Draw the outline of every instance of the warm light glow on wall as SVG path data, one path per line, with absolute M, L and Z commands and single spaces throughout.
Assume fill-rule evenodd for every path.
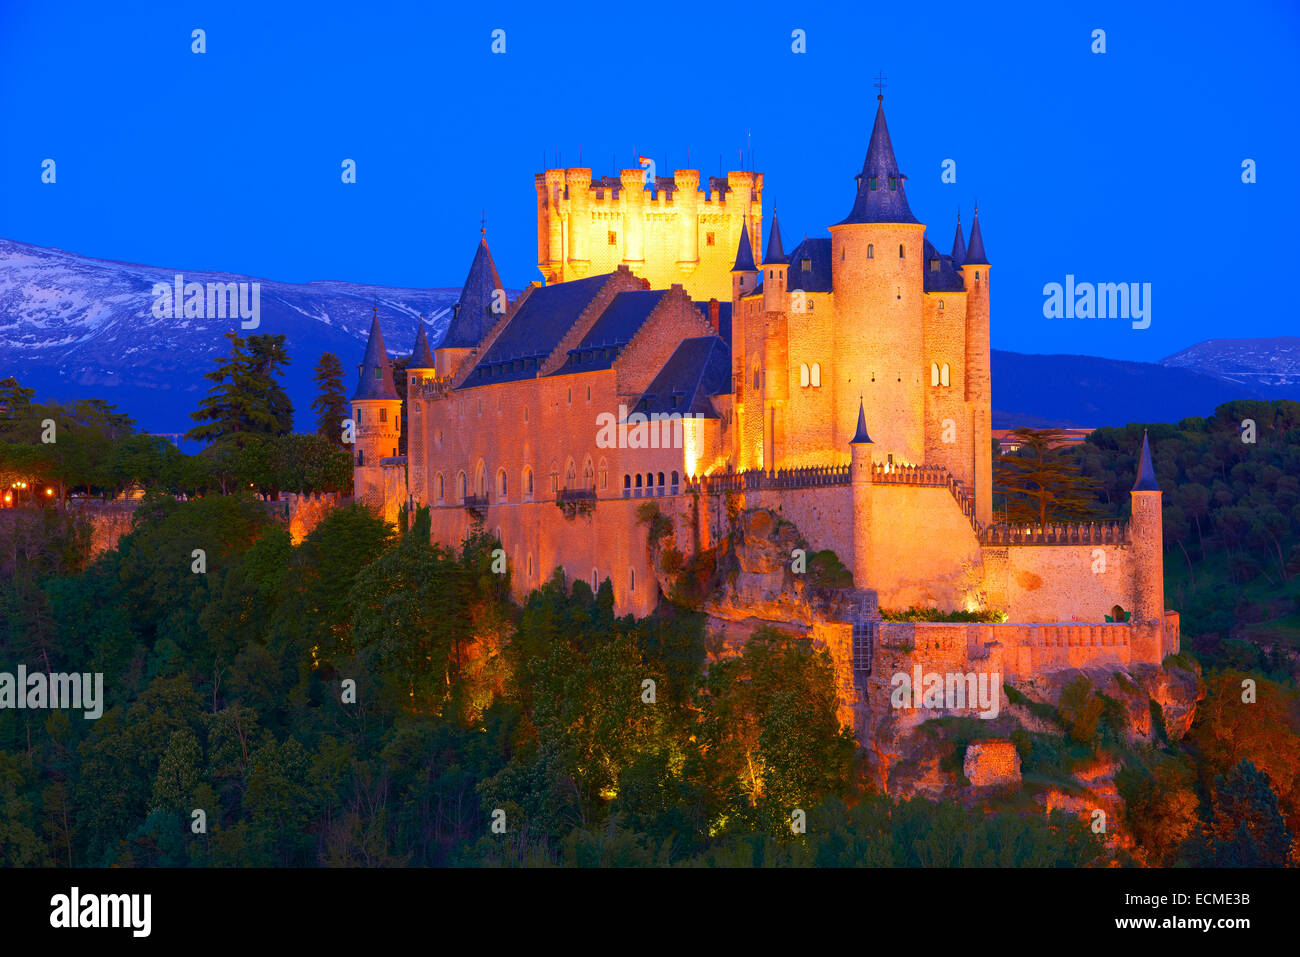
M 703 420 L 692 416 L 686 416 L 681 423 L 683 442 L 684 465 L 686 476 L 696 476 L 702 451 L 702 432 Z

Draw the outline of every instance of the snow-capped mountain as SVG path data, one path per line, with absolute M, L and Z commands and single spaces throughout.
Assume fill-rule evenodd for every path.
M 23 385 L 38 389 L 38 401 L 99 397 L 116 404 L 147 431 L 180 432 L 194 425 L 189 416 L 212 383 L 202 377 L 227 350 L 224 332 L 284 334 L 291 363 L 283 380 L 295 407 L 296 427 L 311 430 L 312 368 L 322 351 L 338 354 L 347 373 L 346 386 L 351 393 L 375 304 L 388 351 L 394 356 L 410 354 L 419 316 L 424 315 L 429 340 L 435 347 L 444 335 L 459 289 L 401 289 L 333 281 L 292 284 L 206 271 L 162 268 L 87 258 L 71 253 L 0 239 L 0 376 L 15 375 Z M 173 284 L 177 273 L 188 283 L 260 282 L 260 323 L 256 329 L 241 329 L 239 318 L 158 318 L 155 314 L 155 283 Z
M 1161 360 L 1161 365 L 1188 369 L 1217 376 L 1280 397 L 1300 399 L 1300 337 L 1275 337 L 1252 339 L 1215 339 L 1204 341 Z

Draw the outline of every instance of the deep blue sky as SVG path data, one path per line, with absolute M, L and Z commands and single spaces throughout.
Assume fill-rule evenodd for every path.
M 1087 4 L 799 5 L 330 3 L 52 3 L 0 0 L 0 236 L 96 257 L 186 269 L 224 270 L 286 281 L 334 279 L 412 287 L 459 286 L 478 240 L 479 208 L 488 209 L 488 237 L 505 283 L 517 288 L 536 278 L 534 176 L 559 148 L 565 165 L 590 165 L 599 176 L 633 164 L 636 149 L 673 168 L 689 164 L 708 176 L 734 166 L 748 134 L 788 242 L 819 234 L 848 212 L 875 110 L 875 72 L 887 74 L 886 111 L 913 210 L 946 251 L 960 204 L 965 222 L 976 197 L 993 272 L 993 346 L 1025 352 L 1073 352 L 1151 361 L 1205 338 L 1296 334 L 1294 236 L 1300 221 L 1300 109 L 1300 4 L 1278 3 Z M 1044 320 L 1042 286 L 1068 274 L 1087 280 L 1152 282 L 1153 323 L 1141 332 L 1122 320 Z M 358 161 L 358 184 L 339 182 L 344 157 Z M 207 54 L 189 52 L 194 27 L 207 30 Z M 490 53 L 492 29 L 507 30 L 507 54 Z M 57 160 L 57 185 L 40 183 L 40 163 Z M 808 53 L 791 53 L 791 30 L 806 30 Z M 957 184 L 939 182 L 945 158 L 957 160 Z M 1245 157 L 1258 163 L 1258 183 L 1240 182 Z M 1106 30 L 1107 53 L 1089 52 L 1095 28 Z

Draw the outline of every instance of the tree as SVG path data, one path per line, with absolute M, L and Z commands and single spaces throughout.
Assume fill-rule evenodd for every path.
M 317 433 L 342 449 L 342 422 L 348 415 L 348 407 L 344 392 L 343 380 L 344 370 L 338 357 L 332 352 L 321 353 L 314 369 L 314 382 L 318 392 L 311 405 L 317 416 Z
M 291 433 L 293 428 L 293 409 L 291 401 L 277 378 L 291 361 L 284 346 L 285 335 L 262 334 L 250 336 L 248 340 L 250 371 L 258 388 L 265 396 L 269 411 L 276 424 L 273 434 L 281 436 Z
M 1209 855 L 1214 866 L 1261 867 L 1286 867 L 1291 859 L 1291 835 L 1279 811 L 1278 798 L 1271 785 L 1268 775 L 1260 771 L 1248 760 L 1243 760 L 1236 765 L 1228 776 L 1216 776 L 1213 800 L 1213 817 L 1209 827 Z
M 1013 524 L 1036 524 L 1044 527 L 1050 519 L 1085 519 L 1096 515 L 1097 483 L 1081 474 L 1069 459 L 1062 455 L 1059 447 L 1066 437 L 1063 431 L 1055 428 L 1037 429 L 1023 427 L 1011 431 L 1021 446 L 1017 453 L 998 457 L 997 483 L 1006 500 L 1008 521 Z
M 292 408 L 286 395 L 274 377 L 289 360 L 283 348 L 283 336 L 252 336 L 247 342 L 234 331 L 224 334 L 230 345 L 229 353 L 214 360 L 218 367 L 204 376 L 214 384 L 191 417 L 200 423 L 185 434 L 187 438 L 206 443 L 228 438 L 241 446 L 249 434 L 272 435 L 287 434 L 292 428 Z

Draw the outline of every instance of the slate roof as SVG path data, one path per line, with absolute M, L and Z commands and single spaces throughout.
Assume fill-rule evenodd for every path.
M 963 264 L 965 260 L 967 249 L 960 221 L 960 214 L 958 216 L 955 235 L 951 255 L 954 264 L 959 266 Z
M 541 363 L 556 347 L 582 311 L 610 278 L 611 274 L 603 274 L 535 289 L 513 315 L 505 328 L 478 362 L 462 385 L 467 387 L 536 377 Z
M 640 329 L 649 315 L 666 294 L 666 290 L 630 290 L 617 293 L 576 347 L 570 350 L 566 364 L 556 371 L 555 375 L 609 369 L 621 350 Z
M 423 320 L 422 317 L 418 322 L 418 329 L 415 344 L 407 366 L 408 370 L 416 370 L 433 369 L 435 366 L 428 343 Z
M 856 430 L 854 437 L 850 440 L 850 444 L 871 444 L 872 442 L 867 432 L 865 420 L 865 413 L 861 398 Z
M 361 366 L 357 388 L 352 397 L 353 400 L 374 399 L 395 400 L 399 398 L 394 383 L 391 363 L 386 352 L 382 335 L 377 318 L 377 308 L 373 316 L 366 349 Z
M 631 411 L 647 414 L 695 414 L 714 419 L 719 418 L 708 397 L 730 393 L 731 387 L 731 360 L 729 347 L 721 337 L 711 335 L 684 339 L 665 363 Z
M 778 220 L 774 212 L 769 237 L 768 247 L 762 262 L 763 266 L 771 265 L 784 264 L 786 260 L 782 243 Z
M 984 248 L 978 215 L 977 207 L 974 214 L 970 241 L 963 264 L 984 265 L 989 265 Z
M 799 290 L 819 293 L 832 291 L 832 252 L 831 241 L 828 237 L 803 240 L 791 253 L 788 258 L 787 280 L 786 287 L 789 291 Z M 804 269 L 804 260 L 810 260 L 809 268 Z
M 1139 467 L 1133 491 L 1160 491 L 1156 478 L 1149 447 L 1148 433 L 1144 430 L 1143 442 L 1140 457 Z
M 499 318 L 491 309 L 495 290 L 504 289 L 484 237 L 480 241 L 459 299 L 453 307 L 453 316 L 439 348 L 473 348 L 478 346 Z
M 752 245 L 748 235 L 747 224 L 743 224 L 736 260 L 731 271 L 759 271 L 754 263 Z
M 923 244 L 923 288 L 925 292 L 960 292 L 965 290 L 964 278 L 951 256 L 940 254 L 929 241 L 925 240 Z M 939 263 L 937 271 L 932 267 L 935 262 Z
M 864 223 L 918 223 L 906 201 L 903 177 L 898 168 L 883 111 L 883 103 L 879 103 L 861 175 L 858 178 L 858 187 L 854 205 L 849 215 L 837 225 Z

